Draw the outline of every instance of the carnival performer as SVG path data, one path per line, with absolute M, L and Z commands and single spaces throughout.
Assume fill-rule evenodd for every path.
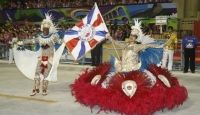
M 162 62 L 162 68 L 166 68 L 170 71 L 172 70 L 173 62 L 174 51 L 176 50 L 178 41 L 177 39 L 177 35 L 175 31 L 174 31 L 172 26 L 169 26 L 168 29 L 169 32 L 167 32 L 165 38 L 166 36 L 167 40 L 165 44 L 164 45 L 164 50 Z
M 42 33 L 38 35 L 35 39 L 28 40 L 20 42 L 19 44 L 24 44 L 22 45 L 33 43 L 33 44 L 37 43 L 40 47 L 38 51 L 37 52 L 26 50 L 21 51 L 15 50 L 14 55 L 16 63 L 17 66 L 22 73 L 27 77 L 35 81 L 34 82 L 32 93 L 30 96 L 34 96 L 38 93 L 40 92 L 40 88 L 41 86 L 43 96 L 47 95 L 48 86 L 48 82 L 51 81 L 56 81 L 57 79 L 57 71 L 56 69 L 61 55 L 64 47 L 64 45 L 62 45 L 56 52 L 54 47 L 55 43 L 61 43 L 62 40 L 58 36 L 56 28 L 53 23 L 51 18 L 52 18 L 50 14 L 45 14 L 46 18 L 45 20 L 44 18 L 41 24 L 41 29 Z M 29 66 L 24 66 L 27 65 Z
M 17 38 L 16 34 L 13 34 L 12 38 L 13 37 L 10 41 L 9 39 L 8 45 L 9 43 L 9 64 L 15 63 L 14 62 L 13 49 L 13 45 L 16 44 L 17 40 Z
M 96 67 L 92 69 L 87 69 L 81 73 L 79 78 L 71 85 L 72 93 L 75 97 L 78 102 L 92 108 L 95 106 L 99 106 L 100 110 L 109 111 L 113 111 L 118 112 L 122 114 L 133 115 L 131 114 L 142 115 L 147 115 L 152 114 L 157 111 L 167 108 L 168 109 L 172 109 L 177 106 L 181 105 L 187 98 L 187 91 L 184 87 L 180 86 L 176 78 L 167 70 L 157 66 L 160 62 L 162 58 L 162 45 L 157 45 L 153 39 L 148 36 L 143 35 L 141 28 L 141 22 L 135 19 L 135 24 L 132 28 L 131 34 L 129 38 L 129 42 L 123 45 L 115 42 L 123 48 L 121 60 L 114 57 L 112 58 L 110 63 L 106 63 Z M 115 43 L 108 35 L 107 37 L 114 43 Z M 135 42 L 140 40 L 141 44 L 138 44 Z

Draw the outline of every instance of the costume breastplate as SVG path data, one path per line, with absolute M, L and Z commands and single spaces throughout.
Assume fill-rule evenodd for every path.
M 122 58 L 120 66 L 118 65 L 120 64 L 116 64 L 119 66 L 116 67 L 118 72 L 128 72 L 134 70 L 138 70 L 139 68 L 138 63 L 139 65 L 138 54 L 134 51 L 134 47 L 136 46 L 133 45 L 131 45 L 127 47 L 122 51 Z
M 56 42 L 54 42 L 56 38 L 54 38 L 56 37 L 52 34 L 49 35 L 44 37 L 45 36 L 40 35 L 38 38 L 39 44 L 41 45 L 42 51 L 42 55 L 45 56 L 53 56 L 54 52 L 54 43 Z
M 133 51 L 135 50 L 131 49 L 125 49 L 122 53 L 123 57 L 122 55 L 122 72 L 126 72 L 139 69 L 138 66 L 138 54 Z

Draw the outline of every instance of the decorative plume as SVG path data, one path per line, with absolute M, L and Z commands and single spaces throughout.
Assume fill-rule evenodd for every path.
M 47 20 L 52 22 L 53 18 L 51 14 L 47 13 L 45 13 L 46 20 Z
M 153 38 L 152 38 L 148 35 L 144 35 L 141 28 L 143 27 L 141 27 L 142 21 L 137 20 L 139 19 L 134 19 L 134 25 L 130 28 L 132 29 L 131 33 L 132 35 L 136 35 L 139 37 L 135 40 L 141 43 L 142 44 L 147 44 L 154 43 L 155 42 Z
M 132 29 L 136 28 L 141 30 L 141 24 L 142 22 L 137 19 L 134 19 L 134 23 L 135 25 L 131 27 Z
M 57 31 L 57 29 L 52 20 L 53 20 L 53 18 L 51 14 L 47 13 L 45 13 L 45 20 L 44 18 L 41 24 L 41 31 L 43 31 L 43 27 L 45 26 L 49 28 L 49 32 L 52 33 L 56 33 Z
M 142 22 L 137 19 L 134 19 L 134 25 L 130 28 L 132 29 L 131 34 L 139 36 L 137 37 L 140 38 L 143 34 L 142 30 L 141 29 L 141 24 Z

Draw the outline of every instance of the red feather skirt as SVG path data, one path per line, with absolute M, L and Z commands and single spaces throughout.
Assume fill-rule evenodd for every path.
M 132 115 L 150 115 L 157 111 L 167 108 L 168 109 L 172 109 L 180 105 L 187 99 L 188 95 L 186 88 L 180 85 L 176 78 L 170 74 L 170 72 L 165 69 L 163 69 L 154 65 L 149 66 L 148 70 L 155 76 L 157 80 L 155 85 L 151 86 L 149 81 L 146 76 L 146 74 L 140 71 L 133 71 L 126 73 L 121 73 L 115 74 L 109 82 L 108 88 L 102 88 L 101 83 L 105 80 L 107 76 L 106 76 L 109 72 L 111 65 L 107 64 L 103 64 L 91 70 L 87 69 L 82 73 L 81 73 L 79 78 L 75 80 L 74 84 L 69 87 L 71 87 L 72 95 L 75 96 L 77 102 L 82 104 L 91 108 L 99 105 L 100 111 L 113 111 L 117 112 L 121 114 Z M 125 95 L 125 94 L 122 90 L 121 86 L 122 82 L 127 80 L 131 80 L 135 81 L 137 85 L 137 89 L 133 97 L 131 98 Z M 166 86 L 156 77 L 161 74 L 165 76 L 170 83 L 171 87 Z M 91 82 L 95 75 L 101 75 L 101 78 L 97 85 L 91 85 Z

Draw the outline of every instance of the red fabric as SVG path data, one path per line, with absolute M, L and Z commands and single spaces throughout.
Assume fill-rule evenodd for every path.
M 47 69 L 48 65 L 41 64 L 40 66 L 41 68 L 41 74 L 44 74 L 45 69 Z
M 97 18 L 94 22 L 92 26 L 95 27 L 99 26 L 102 22 L 103 24 L 103 21 L 99 13 L 97 16 Z
M 165 88 L 163 104 L 166 108 L 171 109 L 172 109 L 177 106 L 181 105 L 188 97 L 188 93 L 185 87 L 181 86 L 180 85 L 177 79 L 178 78 L 176 78 L 172 75 L 171 74 L 168 70 L 164 69 L 161 68 L 156 66 L 157 65 L 152 65 L 149 67 L 149 71 L 151 71 L 157 78 L 157 85 L 162 85 L 160 86 Z M 171 87 L 169 88 L 162 83 L 158 78 L 157 76 L 159 75 L 163 75 L 167 78 L 171 85 Z
M 48 61 L 48 56 L 42 56 L 42 61 Z
M 108 73 L 110 66 L 108 68 L 108 64 L 104 64 L 94 69 L 89 71 L 87 69 L 81 74 L 79 78 L 75 80 L 74 84 L 71 85 L 72 95 L 75 96 L 77 102 L 83 104 L 92 108 L 96 106 L 96 105 L 100 107 L 100 111 L 115 111 L 122 114 L 130 115 L 134 114 L 139 115 L 150 115 L 157 111 L 161 110 L 165 108 L 171 109 L 181 104 L 186 100 L 187 96 L 187 90 L 183 87 L 180 86 L 176 78 L 172 77 L 172 76 L 168 71 L 153 65 L 148 69 L 155 75 L 162 74 L 166 76 L 172 86 L 171 88 L 166 87 L 162 82 L 157 79 L 157 83 L 152 87 L 150 87 L 150 84 L 144 73 L 139 71 L 134 71 L 127 73 L 120 73 L 113 76 L 109 83 L 110 84 L 107 89 L 101 88 L 101 84 L 106 77 L 107 72 Z M 121 83 L 126 80 L 133 80 L 137 83 L 137 88 L 136 92 L 132 98 L 127 97 L 121 89 Z M 100 81 L 101 82 L 94 86 L 90 84 L 90 83 L 94 76 L 99 74 L 103 76 Z
M 200 26 L 200 21 L 195 21 L 194 24 L 194 34 L 198 37 L 196 38 L 200 39 L 200 28 L 199 30 Z
M 98 43 L 98 41 L 94 39 L 90 39 L 92 40 L 88 41 L 90 46 L 93 47 Z
M 66 43 L 66 46 L 68 46 L 68 49 L 71 53 L 72 51 L 77 44 L 78 44 L 79 38 L 78 37 L 73 39 L 72 39 Z
M 45 69 L 47 69 L 48 65 L 44 65 L 43 62 L 40 66 L 41 70 L 41 74 L 44 74 Z M 48 61 L 48 56 L 42 56 L 42 61 Z

